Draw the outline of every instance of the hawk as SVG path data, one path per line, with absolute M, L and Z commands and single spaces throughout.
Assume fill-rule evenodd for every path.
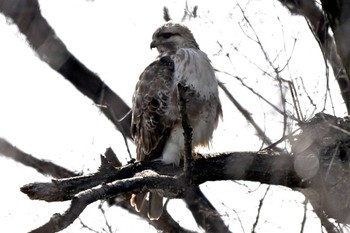
M 217 126 L 219 117 L 223 115 L 218 93 L 218 82 L 215 76 L 213 68 L 207 56 L 199 47 L 192 33 L 184 24 L 169 22 L 155 30 L 150 47 L 158 50 L 159 54 L 155 61 L 148 66 L 141 74 L 132 99 L 132 116 L 131 133 L 136 145 L 137 161 L 160 160 L 165 164 L 179 165 L 180 160 L 184 153 L 184 139 L 180 113 L 178 105 L 177 86 L 179 82 L 186 87 L 187 113 L 190 126 L 193 128 L 192 147 L 203 146 L 208 146 L 211 140 L 213 131 Z M 149 206 L 148 215 L 150 219 L 157 219 L 161 216 L 163 207 L 162 196 L 154 192 L 149 192 Z M 146 193 L 140 193 L 132 196 L 131 203 L 139 212 L 142 206 Z

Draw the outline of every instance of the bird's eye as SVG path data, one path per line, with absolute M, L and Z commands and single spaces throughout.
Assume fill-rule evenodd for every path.
M 173 33 L 162 33 L 160 36 L 166 39 L 167 39 L 174 35 Z

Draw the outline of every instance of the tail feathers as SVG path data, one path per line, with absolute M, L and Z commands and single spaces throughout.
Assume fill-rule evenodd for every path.
M 131 206 L 132 206 L 137 210 L 135 211 L 140 212 L 145 200 L 147 193 L 148 192 L 142 192 L 144 193 L 132 194 L 132 196 L 130 200 Z
M 154 192 L 149 192 L 149 206 L 148 215 L 149 219 L 154 220 L 158 220 L 162 214 L 163 210 L 163 197 L 158 194 Z M 136 211 L 140 212 L 142 208 L 146 198 L 147 194 L 147 192 L 142 192 L 144 193 L 133 194 L 130 200 L 130 204 L 134 207 Z
M 162 214 L 163 208 L 163 197 L 154 192 L 150 192 L 149 195 L 149 209 L 148 216 L 151 220 L 155 220 L 159 219 Z

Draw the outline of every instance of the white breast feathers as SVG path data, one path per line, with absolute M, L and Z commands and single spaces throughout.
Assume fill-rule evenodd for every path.
M 207 55 L 198 49 L 190 48 L 183 48 L 178 50 L 176 54 L 171 56 L 174 62 L 174 80 L 175 78 L 174 87 L 175 92 L 178 83 L 183 83 L 184 85 L 189 87 L 189 97 L 187 107 L 187 113 L 190 125 L 193 129 L 192 146 L 207 146 L 211 140 L 212 134 L 217 124 L 218 116 L 221 115 L 221 111 L 220 102 L 218 94 L 218 83 Z M 163 151 L 161 160 L 165 163 L 179 165 L 180 157 L 184 150 L 184 141 L 182 125 L 178 124 L 174 126 L 166 143 Z
M 213 95 L 218 95 L 218 83 L 214 73 L 213 67 L 211 66 L 210 61 L 206 54 L 199 49 L 187 48 L 183 48 L 178 50 L 176 54 L 172 56 L 174 62 L 175 68 L 175 72 L 174 76 L 176 83 L 183 82 L 186 86 L 190 86 L 191 88 L 199 93 L 201 97 L 207 100 Z

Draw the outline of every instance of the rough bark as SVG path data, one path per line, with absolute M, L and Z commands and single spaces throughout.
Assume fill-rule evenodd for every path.
M 215 209 L 200 191 L 197 186 L 207 181 L 226 180 L 249 180 L 264 183 L 283 185 L 289 187 L 303 187 L 303 183 L 294 171 L 292 157 L 285 155 L 278 155 L 271 153 L 237 152 L 213 156 L 196 158 L 193 162 L 192 172 L 190 177 L 186 175 L 181 167 L 175 168 L 171 165 L 166 166 L 157 161 L 132 163 L 116 169 L 104 159 L 98 173 L 65 179 L 61 179 L 46 183 L 32 183 L 22 187 L 21 191 L 27 194 L 31 199 L 44 200 L 50 202 L 71 200 L 71 206 L 62 214 L 54 214 L 48 222 L 32 232 L 50 232 L 45 230 L 52 229 L 61 230 L 70 225 L 89 204 L 98 200 L 108 199 L 143 191 L 156 190 L 166 197 L 175 198 L 184 198 L 188 206 L 194 213 L 195 220 L 208 232 L 230 232 Z M 188 186 L 188 177 L 191 181 L 192 186 Z M 207 172 L 209 167 L 211 172 Z
M 292 188 L 301 188 L 305 186 L 302 181 L 294 170 L 293 157 L 287 154 L 277 155 L 271 152 L 258 153 L 254 152 L 233 152 L 235 153 L 220 154 L 213 156 L 197 158 L 193 162 L 191 178 L 191 184 L 195 187 L 207 181 L 232 180 L 240 180 L 255 181 L 267 184 L 281 185 Z M 31 183 L 21 188 L 21 191 L 27 194 L 32 199 L 44 200 L 49 202 L 54 201 L 63 201 L 71 199 L 80 192 L 94 187 L 104 183 L 109 183 L 118 180 L 122 180 L 141 175 L 152 176 L 146 172 L 151 171 L 163 176 L 172 177 L 179 176 L 178 179 L 182 179 L 181 175 L 184 170 L 180 167 L 174 167 L 171 165 L 164 165 L 157 161 L 146 162 L 146 161 L 129 164 L 119 168 L 115 168 L 110 165 L 102 165 L 98 172 L 91 174 L 65 179 L 61 179 L 46 183 Z M 184 198 L 184 192 L 178 191 L 184 188 L 180 186 L 173 191 L 172 184 L 168 187 L 164 186 L 164 196 L 175 198 Z M 149 183 L 145 180 L 138 188 L 157 185 L 152 183 L 158 181 L 154 180 Z M 126 186 L 124 192 L 137 191 L 141 191 L 132 189 Z

